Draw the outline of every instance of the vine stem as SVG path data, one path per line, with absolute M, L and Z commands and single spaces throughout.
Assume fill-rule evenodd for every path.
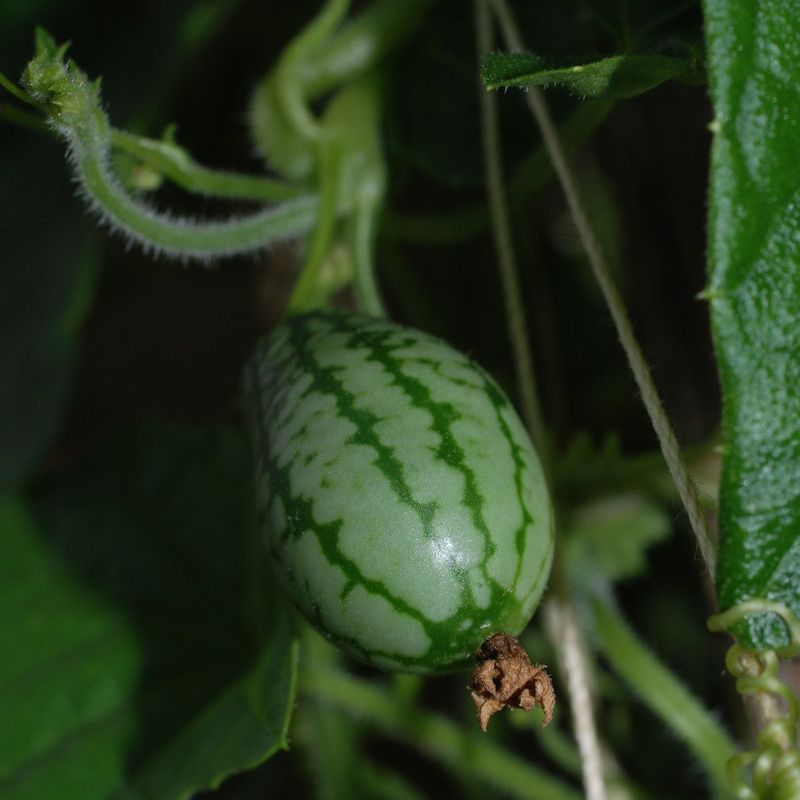
M 588 217 L 574 171 L 564 150 L 541 92 L 533 88 L 526 93 L 526 101 L 538 124 L 545 144 L 550 154 L 574 221 L 594 274 L 609 310 L 670 472 L 686 512 L 701 556 L 712 579 L 715 572 L 715 555 L 713 539 L 701 507 L 697 491 L 682 456 L 678 442 L 660 399 L 648 365 L 634 334 L 632 325 L 617 287 L 613 280 L 601 246 Z M 505 0 L 489 0 L 492 4 L 507 46 L 515 52 L 525 49 L 516 23 Z
M 197 221 L 159 213 L 128 195 L 112 173 L 104 155 L 74 148 L 71 156 L 81 192 L 102 221 L 114 230 L 120 231 L 131 241 L 137 242 L 145 251 L 178 258 L 208 261 L 216 257 L 230 256 L 262 249 L 277 241 L 305 233 L 313 227 L 318 215 L 318 200 L 312 196 L 291 200 L 280 206 L 240 217 L 219 221 Z

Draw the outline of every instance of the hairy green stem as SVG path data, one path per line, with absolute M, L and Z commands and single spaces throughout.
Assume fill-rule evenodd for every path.
M 612 667 L 651 710 L 680 738 L 703 765 L 719 797 L 730 797 L 727 779 L 727 761 L 738 752 L 736 746 L 719 724 L 664 665 L 656 658 L 638 638 L 611 602 L 598 596 L 591 600 L 591 611 L 601 650 Z
M 596 279 L 603 295 L 662 450 L 665 459 L 685 509 L 701 555 L 710 576 L 714 576 L 716 557 L 714 543 L 693 482 L 683 459 L 678 442 L 655 386 L 650 369 L 633 332 L 633 328 L 618 289 L 613 279 L 599 241 L 589 219 L 576 177 L 559 137 L 541 92 L 533 88 L 525 93 L 526 100 L 538 124 L 562 186 L 569 208 Z M 508 48 L 519 51 L 524 49 L 518 29 L 505 0 L 492 0 Z
M 199 221 L 175 217 L 158 212 L 127 194 L 109 168 L 104 154 L 95 154 L 84 151 L 73 150 L 73 159 L 80 186 L 91 206 L 105 223 L 140 245 L 148 252 L 179 258 L 206 261 L 217 257 L 228 256 L 260 250 L 280 240 L 308 232 L 314 225 L 318 212 L 318 202 L 316 197 L 297 198 L 280 206 L 237 218 L 220 221 Z
M 151 252 L 179 258 L 204 260 L 260 250 L 278 240 L 308 232 L 318 217 L 317 197 L 298 197 L 281 206 L 222 221 L 198 221 L 162 213 L 128 194 L 111 168 L 111 127 L 101 107 L 98 82 L 91 82 L 75 64 L 64 60 L 65 46 L 58 48 L 45 34 L 41 34 L 36 57 L 27 65 L 23 78 L 24 85 L 46 116 L 48 123 L 67 143 L 69 157 L 81 191 L 103 222 Z
M 117 129 L 111 129 L 111 144 L 114 149 L 124 152 L 150 167 L 177 185 L 189 192 L 215 197 L 262 202 L 272 202 L 294 198 L 308 192 L 307 188 L 262 176 L 211 169 L 196 162 L 186 150 L 170 142 L 143 137 Z
M 330 668 L 318 670 L 311 666 L 304 674 L 301 685 L 303 691 L 335 705 L 367 721 L 388 736 L 402 741 L 457 772 L 469 774 L 509 796 L 523 800 L 580 800 L 580 794 L 570 786 L 514 756 L 488 739 L 469 734 L 459 726 L 438 715 L 402 703 L 384 689 Z

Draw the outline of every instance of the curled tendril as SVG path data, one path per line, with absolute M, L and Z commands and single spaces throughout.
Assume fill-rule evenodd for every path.
M 709 619 L 708 626 L 711 631 L 726 631 L 749 614 L 766 612 L 776 614 L 785 625 L 790 639 L 789 646 L 756 653 L 734 642 L 726 656 L 726 668 L 736 679 L 736 690 L 741 694 L 758 694 L 770 698 L 772 712 L 757 738 L 757 749 L 737 754 L 728 762 L 729 778 L 739 800 L 795 800 L 800 797 L 800 754 L 796 742 L 798 720 L 800 719 L 800 704 L 792 690 L 778 678 L 779 659 L 800 656 L 800 622 L 785 605 L 767 600 L 749 600 Z

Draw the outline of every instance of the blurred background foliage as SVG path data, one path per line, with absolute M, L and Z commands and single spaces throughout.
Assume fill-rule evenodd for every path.
M 97 229 L 74 192 L 61 145 L 51 135 L 16 124 L 9 96 L 0 98 L 0 482 L 10 499 L 3 541 L 27 519 L 69 581 L 98 599 L 98 613 L 123 616 L 135 675 L 125 701 L 137 710 L 136 733 L 126 733 L 127 760 L 119 770 L 144 781 L 168 732 L 223 688 L 258 669 L 246 635 L 228 645 L 213 639 L 237 601 L 209 602 L 248 582 L 239 559 L 250 535 L 240 507 L 249 505 L 249 476 L 239 429 L 238 388 L 240 367 L 258 336 L 278 319 L 292 284 L 293 247 L 205 268 L 153 262 Z M 437 0 L 419 32 L 391 57 L 387 76 L 384 133 L 391 185 L 377 252 L 380 278 L 392 316 L 443 337 L 470 354 L 512 392 L 513 373 L 484 195 L 478 100 L 479 82 L 471 8 L 461 0 Z M 707 442 L 717 430 L 719 401 L 705 305 L 695 298 L 705 285 L 705 199 L 711 111 L 705 88 L 668 83 L 643 96 L 601 109 L 604 118 L 575 154 L 590 206 L 679 438 L 689 444 Z M 30 56 L 35 24 L 72 43 L 71 52 L 90 76 L 102 75 L 105 106 L 115 125 L 154 137 L 176 122 L 178 140 L 201 164 L 259 171 L 244 122 L 251 89 L 320 4 L 307 0 L 268 6 L 253 0 L 122 0 L 7 0 L 0 7 L 0 71 L 16 78 Z M 607 477 L 623 458 L 651 454 L 656 443 L 556 183 L 512 196 L 516 243 L 547 419 L 560 451 L 573 453 L 558 473 L 575 508 L 597 499 L 597 481 L 579 479 L 586 464 Z M 293 750 L 226 782 L 213 797 L 242 798 L 283 790 L 308 796 L 319 771 L 341 765 L 341 781 L 356 780 L 348 797 L 405 796 L 381 770 L 404 774 L 424 796 L 476 795 L 476 789 L 427 759 L 308 699 L 301 702 L 292 731 Z M 687 535 L 665 535 L 684 524 L 661 492 L 650 528 L 654 547 L 620 587 L 621 603 L 633 625 L 713 710 L 727 706 L 719 655 L 704 628 L 709 596 L 689 565 L 696 558 Z M 556 63 L 648 48 L 665 53 L 699 46 L 702 16 L 695 2 L 515 2 L 529 48 Z M 648 786 L 647 797 L 703 797 L 705 783 L 680 746 L 643 707 L 631 701 L 611 673 L 602 670 L 602 720 L 631 779 Z M 167 727 L 147 699 L 147 685 L 165 653 L 175 655 L 174 676 L 190 664 L 223 663 L 186 691 Z M 504 156 L 509 179 L 528 162 L 540 141 L 519 94 L 510 92 L 501 104 Z M 553 742 L 533 741 L 530 721 L 500 720 L 490 735 L 576 782 L 567 759 L 553 767 Z M 418 688 L 423 704 L 471 722 L 461 676 L 431 679 Z M 192 197 L 166 185 L 155 195 L 158 205 L 201 216 L 230 211 L 232 205 Z M 154 609 L 179 622 L 190 617 L 200 626 L 176 639 L 151 627 Z M 606 491 L 653 491 L 645 483 L 658 468 L 632 470 Z M 558 121 L 570 119 L 584 101 L 553 91 L 547 95 Z M 160 520 L 130 514 L 160 503 L 179 505 Z M 545 638 L 531 630 L 535 661 L 553 660 Z M 154 575 L 147 613 L 141 614 L 141 575 Z M 199 525 L 210 550 L 185 548 Z M 340 738 L 340 753 L 319 753 L 319 740 Z M 158 575 L 159 564 L 191 578 L 183 590 L 177 576 Z M 158 556 L 137 543 L 158 535 Z M 14 606 L 0 610 L 0 619 L 14 620 Z M 226 547 L 213 544 L 215 520 Z M 135 569 L 124 555 L 136 549 Z M 264 600 L 260 578 L 252 591 Z

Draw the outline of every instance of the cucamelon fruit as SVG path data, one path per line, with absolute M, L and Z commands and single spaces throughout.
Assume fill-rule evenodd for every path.
M 466 665 L 484 639 L 501 630 L 515 635 L 528 623 L 545 587 L 552 559 L 553 531 L 550 502 L 541 467 L 528 435 L 506 395 L 482 368 L 438 338 L 391 322 L 342 311 L 314 311 L 282 322 L 258 347 L 245 369 L 245 399 L 256 451 L 259 514 L 271 560 L 297 607 L 323 634 L 358 659 L 381 668 L 423 673 L 448 671 Z

